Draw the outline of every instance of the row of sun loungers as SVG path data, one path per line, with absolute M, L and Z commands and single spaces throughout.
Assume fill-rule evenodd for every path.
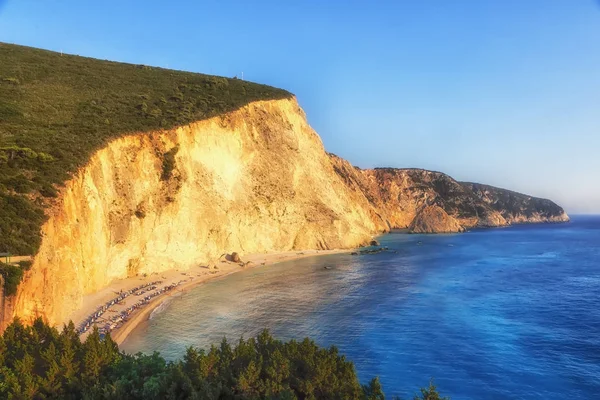
M 109 301 L 98 309 L 83 322 L 80 325 L 77 329 L 79 334 L 83 334 L 101 320 L 103 315 L 109 310 L 109 308 L 121 302 L 126 298 L 132 295 L 140 296 L 156 288 L 163 281 L 156 281 L 154 282 L 146 283 L 127 291 L 121 291 L 117 297 Z M 108 319 L 111 320 L 116 318 L 119 316 L 114 316 Z

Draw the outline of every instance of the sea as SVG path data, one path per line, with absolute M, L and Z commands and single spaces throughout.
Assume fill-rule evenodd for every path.
M 391 251 L 367 255 L 340 254 L 314 257 L 249 269 L 202 285 L 168 300 L 129 336 L 121 348 L 129 353 L 158 351 L 168 360 L 180 358 L 188 346 L 208 348 L 226 338 L 232 342 L 255 335 L 267 327 L 275 337 L 284 340 L 311 337 L 321 346 L 335 346 L 354 363 L 361 383 L 379 375 L 386 394 L 410 398 L 432 378 L 441 394 L 457 399 L 600 399 L 600 216 L 575 216 L 569 224 L 518 225 L 504 228 L 478 229 L 462 234 L 436 235 L 414 235 L 396 232 L 378 238 Z

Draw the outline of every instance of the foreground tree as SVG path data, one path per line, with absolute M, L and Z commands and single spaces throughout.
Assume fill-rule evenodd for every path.
M 102 337 L 97 330 L 92 331 L 85 341 L 81 342 L 72 323 L 59 332 L 37 319 L 32 326 L 26 326 L 16 319 L 0 337 L 0 398 L 7 399 L 209 399 L 231 400 L 258 399 L 292 400 L 297 399 L 384 400 L 385 396 L 379 378 L 373 378 L 368 385 L 360 386 L 353 364 L 340 354 L 336 347 L 321 348 L 308 338 L 301 341 L 280 342 L 264 331 L 255 338 L 242 339 L 233 347 L 225 338 L 219 346 L 212 346 L 208 351 L 190 347 L 181 361 L 167 363 L 158 353 L 129 355 L 121 352 L 109 335 Z M 421 397 L 417 396 L 416 400 L 442 400 L 432 382 L 428 389 L 421 389 Z
M 447 397 L 441 397 L 441 396 L 438 392 L 436 386 L 434 385 L 433 378 L 430 382 L 430 383 L 428 388 L 421 388 L 420 391 L 421 391 L 420 395 L 416 395 L 413 400 L 451 400 Z

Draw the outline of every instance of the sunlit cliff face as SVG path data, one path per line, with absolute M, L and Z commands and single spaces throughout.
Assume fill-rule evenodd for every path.
M 367 243 L 373 234 L 385 230 L 386 226 L 363 196 L 348 189 L 335 173 L 318 135 L 311 129 L 294 99 L 254 103 L 229 114 L 168 131 L 134 135 L 116 140 L 93 156 L 88 165 L 67 184 L 43 231 L 42 246 L 17 295 L 14 313 L 27 320 L 41 314 L 52 323 L 62 322 L 81 305 L 82 297 L 107 285 L 113 279 L 206 263 L 226 252 L 252 253 L 295 249 L 348 248 Z M 176 146 L 173 170 L 165 176 L 165 155 Z

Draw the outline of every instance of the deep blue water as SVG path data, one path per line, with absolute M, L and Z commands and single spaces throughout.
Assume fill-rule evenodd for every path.
M 457 235 L 419 235 L 391 234 L 381 238 L 381 243 L 399 252 L 359 256 L 341 255 L 317 257 L 249 270 L 203 285 L 175 299 L 145 325 L 141 325 L 124 344 L 123 348 L 129 352 L 158 350 L 168 359 L 180 357 L 189 345 L 207 347 L 226 336 L 234 341 L 242 335 L 248 337 L 267 327 L 280 339 L 312 337 L 321 345 L 335 345 L 355 363 L 361 380 L 366 381 L 376 374 L 380 376 L 387 394 L 397 394 L 407 398 L 433 377 L 441 392 L 455 399 L 600 399 L 600 217 L 581 217 L 568 224 L 552 225 L 528 225 L 475 231 Z

